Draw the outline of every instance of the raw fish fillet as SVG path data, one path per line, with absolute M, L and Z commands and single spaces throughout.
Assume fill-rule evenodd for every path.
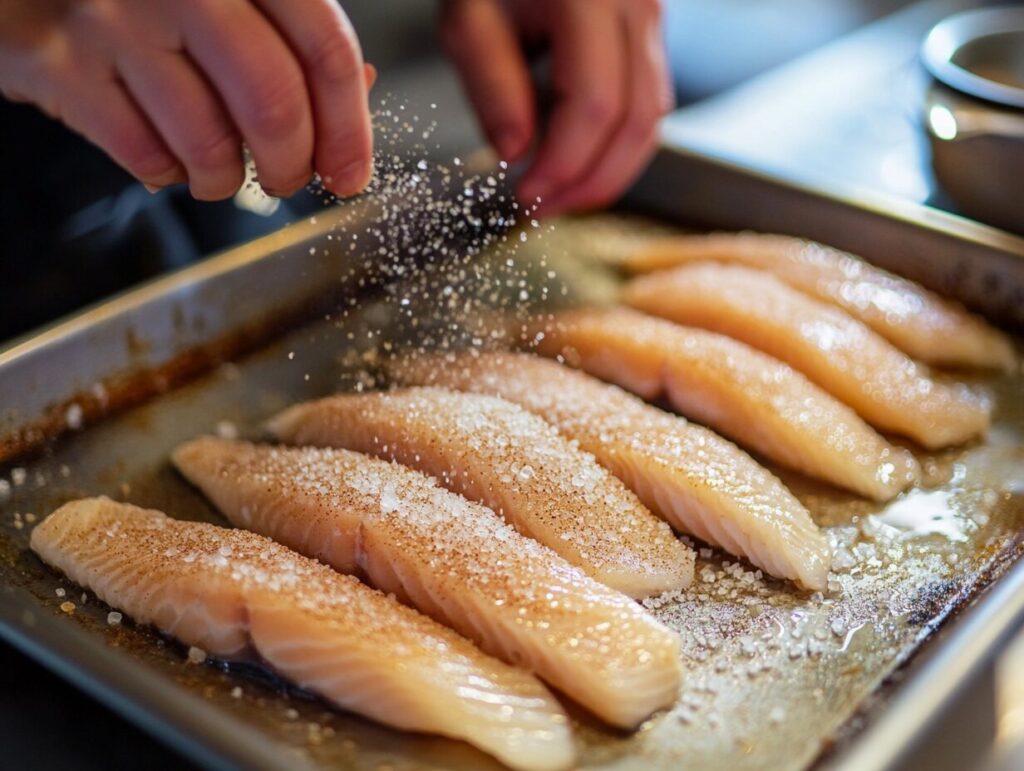
M 986 397 L 961 384 L 949 384 L 933 380 L 926 366 L 918 364 L 845 312 L 799 292 L 768 273 L 747 268 L 704 263 L 643 276 L 628 283 L 622 296 L 634 308 L 683 324 L 702 327 L 731 336 L 784 361 L 849 406 L 875 427 L 908 436 L 929 449 L 959 444 L 983 434 L 989 426 L 991 405 Z
M 392 392 L 340 395 L 292 407 L 270 421 L 270 430 L 281 440 L 294 444 L 344 447 L 398 462 L 437 477 L 446 488 L 493 508 L 522 533 L 544 544 L 600 582 L 636 598 L 685 587 L 692 581 L 694 554 L 619 481 L 540 418 L 503 399 L 434 388 L 415 388 Z
M 698 261 L 728 262 L 768 271 L 791 286 L 845 310 L 913 358 L 938 366 L 994 368 L 1008 371 L 1017 363 L 1011 339 L 956 303 L 947 300 L 913 282 L 890 273 L 855 256 L 823 244 L 786 236 L 745 232 L 676 236 L 652 239 L 624 259 L 624 266 L 635 272 L 658 271 Z
M 561 316 L 548 326 L 538 348 L 550 356 L 563 356 L 568 362 L 650 400 L 665 395 L 674 408 L 760 454 L 790 468 L 878 500 L 888 500 L 919 479 L 920 467 L 909 451 L 892 446 L 849 409 L 783 363 L 730 338 L 704 330 L 685 327 L 626 309 L 576 311 Z
M 169 518 L 159 512 L 98 498 L 69 502 L 48 517 L 31 534 L 31 547 L 40 557 L 114 607 L 218 658 L 234 659 L 260 658 L 282 675 L 345 708 L 399 728 L 462 739 L 518 769 L 565 769 L 574 763 L 575 751 L 566 714 L 544 686 L 528 673 L 491 658 L 451 630 L 357 581 L 254 533 Z
M 538 414 L 595 457 L 639 496 L 642 502 L 674 527 L 746 559 L 772 575 L 793 580 L 806 589 L 825 590 L 830 559 L 827 541 L 801 504 L 778 479 L 732 443 L 702 427 L 648 405 L 619 388 L 549 360 L 526 354 L 470 352 L 460 354 L 432 355 L 407 358 L 388 367 L 394 379 L 404 383 L 423 383 L 500 396 Z
M 631 599 L 598 583 L 542 545 L 518 533 L 490 509 L 450 492 L 423 474 L 393 463 L 342 449 L 272 447 L 203 437 L 176 449 L 174 463 L 236 525 L 251 529 L 346 572 L 353 573 L 476 641 L 486 652 L 530 669 L 605 720 L 631 729 L 657 709 L 673 704 L 680 684 L 679 640 Z

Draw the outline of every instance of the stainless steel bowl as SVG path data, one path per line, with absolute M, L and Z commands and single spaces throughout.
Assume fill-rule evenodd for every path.
M 938 181 L 963 212 L 975 218 L 1013 231 L 1024 232 L 1024 6 L 972 10 L 946 18 L 932 29 L 922 47 L 922 62 L 935 80 L 925 101 L 924 125 L 932 150 L 932 163 Z

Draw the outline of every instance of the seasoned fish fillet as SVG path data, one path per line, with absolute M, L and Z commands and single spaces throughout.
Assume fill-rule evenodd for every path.
M 676 528 L 747 559 L 774 576 L 793 580 L 805 588 L 825 590 L 830 559 L 827 541 L 798 500 L 775 477 L 736 446 L 712 432 L 649 405 L 622 390 L 554 362 L 527 354 L 474 352 L 407 358 L 388 367 L 394 379 L 407 383 L 426 383 L 499 396 L 538 414 L 587 451 L 637 493 L 643 503 Z
M 549 547 L 599 581 L 636 599 L 687 586 L 692 581 L 694 554 L 619 481 L 540 418 L 503 399 L 432 388 L 413 388 L 395 392 L 340 395 L 292 407 L 271 420 L 269 427 L 280 440 L 295 444 L 345 447 L 408 465 L 438 478 L 445 487 L 496 510 L 519 531 Z
M 890 445 L 853 412 L 785 364 L 723 335 L 677 325 L 624 308 L 577 311 L 562 315 L 546 328 L 538 350 L 552 356 L 563 356 L 568 362 L 651 400 L 664 394 L 676 409 L 778 463 L 878 500 L 888 500 L 919 479 L 920 469 L 910 452 Z
M 892 274 L 853 255 L 822 244 L 786 236 L 746 232 L 662 237 L 650 240 L 624 259 L 624 266 L 635 272 L 650 272 L 701 261 L 727 262 L 767 270 L 789 285 L 846 311 L 915 359 L 939 366 L 1012 369 L 1017 358 L 1010 339 L 958 304 L 942 298 L 911 281 Z
M 934 380 L 925 366 L 916 363 L 861 323 L 839 309 L 801 293 L 766 272 L 706 262 L 640 277 L 626 284 L 623 295 L 628 305 L 678 323 L 702 327 L 734 337 L 787 363 L 853 409 L 869 423 L 881 429 L 908 436 L 927 448 L 938 448 L 961 443 L 984 433 L 990 424 L 990 400 L 961 384 L 952 385 Z
M 43 559 L 111 605 L 187 643 L 224 659 L 259 657 L 284 676 L 343 707 L 399 728 L 444 735 L 468 742 L 518 769 L 563 769 L 574 763 L 575 751 L 567 718 L 556 700 L 534 676 L 485 655 L 461 636 L 377 591 L 255 533 L 169 518 L 159 512 L 97 498 L 67 503 L 35 528 L 30 547 Z
M 433 479 L 403 466 L 342 449 L 280 448 L 203 437 L 177 449 L 173 459 L 180 470 L 206 493 L 234 524 L 257 531 L 336 568 L 365 577 L 372 584 L 460 632 L 500 659 L 527 667 L 608 722 L 629 729 L 675 699 L 681 681 L 678 638 L 629 598 L 595 581 L 544 546 L 519 534 L 493 511 L 442 488 Z

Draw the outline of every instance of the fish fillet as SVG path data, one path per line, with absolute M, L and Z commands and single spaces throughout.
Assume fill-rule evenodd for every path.
M 547 327 L 538 350 L 552 356 L 562 355 L 570 363 L 650 400 L 665 395 L 674 408 L 778 463 L 877 500 L 888 500 L 919 479 L 920 469 L 910 452 L 890 445 L 853 412 L 785 364 L 732 339 L 704 330 L 689 328 L 623 308 L 577 311 L 562 315 Z
M 711 431 L 649 405 L 617 387 L 538 356 L 510 353 L 471 353 L 409 357 L 388 367 L 393 379 L 409 384 L 423 383 L 500 396 L 539 415 L 595 457 L 639 496 L 643 503 L 676 528 L 748 560 L 773 576 L 793 580 L 807 589 L 825 590 L 830 560 L 827 541 L 803 506 L 778 479 L 730 442 Z
M 791 286 L 845 310 L 913 358 L 938 366 L 974 367 L 1011 370 L 1017 359 L 1010 339 L 977 316 L 913 282 L 890 273 L 855 256 L 823 244 L 792 237 L 748 232 L 677 236 L 652 239 L 624 258 L 624 267 L 635 272 L 657 271 L 700 261 L 728 262 L 769 271 Z
M 619 481 L 598 465 L 594 457 L 572 445 L 542 419 L 503 399 L 434 388 L 412 388 L 394 392 L 339 395 L 295 406 L 273 418 L 268 427 L 279 439 L 294 444 L 343 447 L 402 463 L 438 478 L 445 487 L 494 509 L 522 533 L 542 543 L 601 582 L 636 599 L 687 586 L 692 581 L 694 554 Z
M 629 729 L 675 700 L 680 682 L 679 639 L 628 597 L 598 583 L 542 545 L 518 533 L 491 510 L 440 487 L 435 480 L 409 468 L 347 450 L 261 446 L 203 437 L 175 450 L 174 463 L 235 524 L 256 531 L 341 570 L 365 577 L 371 584 L 457 630 L 497 657 L 530 669 L 606 721 Z
M 518 769 L 563 769 L 574 763 L 575 751 L 566 715 L 545 687 L 531 675 L 488 656 L 454 632 L 377 591 L 255 533 L 172 519 L 160 513 L 97 497 L 65 504 L 35 528 L 30 547 L 42 558 L 112 606 L 183 641 L 224 659 L 260 658 L 284 676 L 343 707 L 396 727 L 462 739 Z
M 934 380 L 925 366 L 918 364 L 845 312 L 799 292 L 768 273 L 742 267 L 704 263 L 643 276 L 628 283 L 622 296 L 634 308 L 680 323 L 702 327 L 731 336 L 789 364 L 879 428 L 904 435 L 931 449 L 958 444 L 985 433 L 990 421 L 991 404 L 987 398 L 962 384 L 948 384 Z

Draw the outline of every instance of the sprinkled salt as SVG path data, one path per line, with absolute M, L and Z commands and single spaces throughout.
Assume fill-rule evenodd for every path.
M 107 616 L 107 621 L 108 625 L 115 626 L 119 625 L 122 621 L 123 617 L 122 613 L 115 611 L 110 611 Z
M 200 664 L 206 661 L 207 653 L 201 648 L 194 646 L 190 646 L 187 653 L 188 661 L 195 664 Z
M 70 404 L 65 413 L 65 421 L 68 428 L 76 431 L 82 427 L 83 417 L 83 408 L 77 403 Z

